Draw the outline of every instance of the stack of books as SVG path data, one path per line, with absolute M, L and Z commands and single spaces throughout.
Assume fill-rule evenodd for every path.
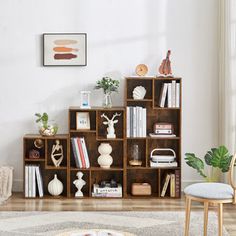
M 147 112 L 146 108 L 140 107 L 136 106 L 138 107 L 127 107 L 127 137 L 146 137 L 146 118 Z
M 25 197 L 36 197 L 37 188 L 38 190 L 39 197 L 43 197 L 44 193 L 43 192 L 43 184 L 41 172 L 39 166 L 35 165 L 26 165 L 25 168 Z M 36 183 L 37 181 L 37 185 Z
M 97 184 L 95 184 L 93 185 L 93 189 L 92 196 L 95 197 L 106 197 L 110 198 L 114 197 L 115 198 L 122 197 L 122 185 L 120 184 L 118 184 L 118 187 L 101 187 Z
M 72 139 L 71 137 L 72 148 L 76 165 L 77 168 L 88 168 L 90 167 L 90 163 L 88 155 L 87 147 L 86 146 L 84 137 L 73 137 Z
M 163 187 L 161 193 L 161 197 L 163 197 L 167 194 L 166 193 L 169 185 L 170 193 L 170 197 L 180 197 L 180 170 L 175 170 L 175 173 L 170 173 L 166 174 L 165 181 L 164 179 Z
M 159 107 L 164 107 L 166 106 L 170 108 L 179 108 L 180 106 L 180 83 L 176 83 L 175 79 L 174 81 L 173 79 L 171 83 L 163 83 L 160 94 L 159 101 Z
M 173 132 L 173 124 L 169 123 L 156 123 L 154 126 L 154 133 L 150 133 L 149 135 L 154 138 L 157 137 L 168 137 L 168 138 L 172 137 L 176 137 L 175 133 L 174 135 Z

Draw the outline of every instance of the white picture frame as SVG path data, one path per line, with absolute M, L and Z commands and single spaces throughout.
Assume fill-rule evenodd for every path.
M 90 97 L 91 91 L 82 91 L 80 92 L 81 96 L 81 101 L 80 108 L 85 109 L 89 109 L 91 108 L 90 101 Z
M 87 33 L 43 33 L 43 66 L 87 66 Z
M 76 129 L 79 130 L 83 129 L 88 130 L 90 129 L 90 119 L 89 112 L 76 112 Z

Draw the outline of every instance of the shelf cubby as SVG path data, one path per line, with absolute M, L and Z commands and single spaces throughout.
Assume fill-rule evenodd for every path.
M 142 162 L 141 168 L 142 167 L 146 167 L 146 138 L 135 138 L 131 139 L 128 139 L 127 142 L 127 167 L 133 168 L 140 167 L 138 166 L 131 166 L 129 163 L 130 160 L 132 160 L 132 146 L 134 145 L 138 145 L 140 159 Z
M 84 174 L 82 178 L 86 183 L 81 190 L 83 192 L 84 196 L 85 197 L 89 197 L 90 195 L 90 171 L 88 170 L 82 170 L 84 171 L 80 171 Z M 70 184 L 70 197 L 75 197 L 75 193 L 77 192 L 77 188 L 75 186 L 73 182 L 77 179 L 77 177 L 76 175 L 79 170 L 70 170 L 70 181 L 71 179 Z
M 144 80 L 144 79 L 137 78 L 133 78 L 128 80 L 127 81 L 127 87 L 126 85 L 127 91 L 127 99 L 133 99 L 133 90 L 138 86 L 143 86 L 146 90 L 146 94 L 144 98 L 145 99 L 152 100 L 152 82 L 153 84 L 151 77 L 149 80 L 148 78 Z M 138 101 L 137 99 L 136 101 Z
M 144 196 L 147 197 L 159 197 L 158 187 L 159 185 L 159 179 L 158 170 L 154 169 L 149 169 L 143 168 L 141 169 L 128 169 L 127 172 L 127 193 L 128 195 L 132 195 L 131 193 L 132 183 L 147 183 L 151 185 L 152 193 L 150 196 Z
M 46 162 L 46 169 L 60 169 L 67 168 L 67 151 L 68 153 L 67 146 L 68 138 L 63 138 L 65 139 L 59 138 L 61 139 L 57 138 L 59 139 L 50 139 L 46 140 L 47 144 L 46 146 L 47 148 L 46 153 L 47 151 Z M 62 145 L 63 151 L 63 159 L 59 167 L 55 167 L 51 157 L 53 145 L 56 145 L 56 141 L 59 140 L 59 145 Z

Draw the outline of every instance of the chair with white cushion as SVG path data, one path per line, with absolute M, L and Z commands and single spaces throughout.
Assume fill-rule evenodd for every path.
M 208 235 L 207 234 L 208 214 L 208 208 L 209 204 L 218 204 L 218 228 L 219 236 L 222 236 L 223 228 L 223 203 L 231 203 L 236 204 L 236 185 L 234 182 L 234 175 L 233 171 L 234 165 L 236 158 L 236 153 L 231 162 L 229 173 L 229 180 L 230 184 L 218 183 L 199 183 L 191 185 L 185 188 L 184 192 L 186 196 L 186 208 L 185 231 L 185 236 L 189 235 L 190 212 L 191 210 L 191 201 L 195 201 L 204 203 L 204 236 Z

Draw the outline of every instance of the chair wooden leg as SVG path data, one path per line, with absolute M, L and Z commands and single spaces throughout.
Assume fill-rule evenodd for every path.
M 208 211 L 209 203 L 208 202 L 204 202 L 204 236 L 207 236 L 207 232 L 208 220 Z
M 223 203 L 220 203 L 218 206 L 218 235 L 221 236 L 223 235 Z
M 185 236 L 188 236 L 189 234 L 189 229 L 190 219 L 191 203 L 191 199 L 188 197 L 186 197 L 186 211 L 185 226 Z

